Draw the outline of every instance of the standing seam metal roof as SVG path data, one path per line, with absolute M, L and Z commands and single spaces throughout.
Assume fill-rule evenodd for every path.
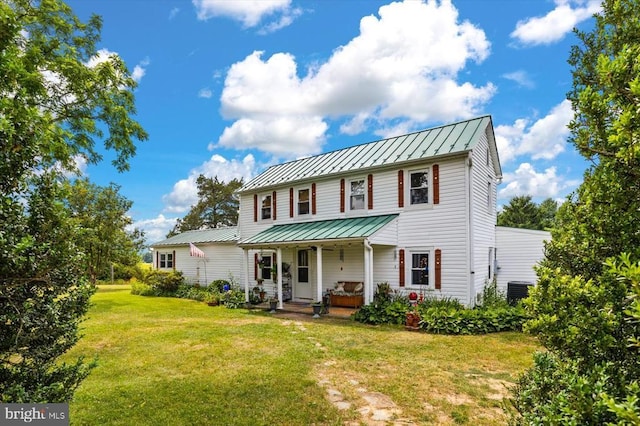
M 242 192 L 298 180 L 346 172 L 354 170 L 412 161 L 443 155 L 468 151 L 475 145 L 484 131 L 491 122 L 491 118 L 487 115 L 469 120 L 433 128 L 409 134 L 358 145 L 314 156 L 273 166 L 244 185 L 239 192 Z
M 232 227 L 219 228 L 199 230 L 186 231 L 151 245 L 153 247 L 162 246 L 185 245 L 191 243 L 204 243 L 227 242 L 238 242 L 238 228 L 234 226 Z
M 364 238 L 371 235 L 386 225 L 398 216 L 398 214 L 390 214 L 388 215 L 372 216 L 315 221 L 311 222 L 303 222 L 275 225 L 259 233 L 240 242 L 239 245 L 248 245 L 274 243 L 282 243 L 304 241 L 350 239 Z

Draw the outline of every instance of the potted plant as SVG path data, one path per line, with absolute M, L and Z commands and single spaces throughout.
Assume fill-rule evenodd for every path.
M 278 298 L 276 297 L 271 297 L 268 299 L 270 306 L 270 311 L 271 313 L 275 313 L 277 308 L 278 302 Z
M 322 311 L 323 306 L 321 301 L 317 301 L 311 304 L 313 311 L 313 318 L 320 318 L 320 315 Z
M 421 328 L 419 326 L 421 319 L 420 313 L 416 310 L 412 308 L 407 311 L 406 314 L 405 329 L 412 331 L 417 331 Z
M 219 293 L 210 293 L 205 296 L 203 300 L 207 305 L 212 306 L 218 306 L 220 302 L 220 297 Z

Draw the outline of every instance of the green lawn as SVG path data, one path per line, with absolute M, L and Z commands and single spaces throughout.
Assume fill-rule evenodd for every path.
M 128 286 L 104 286 L 94 295 L 89 317 L 83 324 L 83 338 L 68 356 L 97 357 L 98 365 L 80 387 L 70 406 L 71 425 L 313 425 L 376 424 L 375 419 L 397 419 L 399 424 L 505 424 L 506 418 L 502 409 L 509 394 L 506 388 L 531 362 L 531 354 L 539 347 L 533 338 L 517 333 L 504 333 L 481 336 L 439 336 L 405 331 L 402 327 L 368 326 L 346 320 L 278 318 L 263 312 L 210 307 L 200 302 L 169 298 L 153 298 L 130 295 Z

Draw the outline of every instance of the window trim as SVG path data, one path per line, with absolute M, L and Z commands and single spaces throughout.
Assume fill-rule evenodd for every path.
M 271 193 L 268 193 L 260 195 L 260 205 L 259 210 L 260 208 L 260 213 L 259 217 L 261 221 L 269 221 L 273 220 L 273 196 Z M 265 207 L 264 203 L 267 198 L 269 199 L 269 215 L 268 217 L 264 217 Z
M 173 259 L 173 253 L 171 252 L 160 252 L 159 254 L 158 265 L 158 269 L 174 269 L 175 259 Z
M 296 216 L 303 217 L 312 217 L 312 190 L 310 186 L 305 187 L 300 187 L 296 189 L 295 194 L 295 206 Z M 306 202 L 308 206 L 307 213 L 300 213 L 300 204 L 301 206 L 300 197 L 300 192 L 306 190 L 308 194 L 308 198 Z
M 405 249 L 405 276 L 409 278 L 405 282 L 405 288 L 416 290 L 435 290 L 435 247 L 410 247 Z M 417 254 L 427 254 L 428 258 L 428 284 L 415 284 L 413 281 L 413 273 L 414 269 L 413 262 L 413 256 Z
M 404 185 L 405 191 L 405 198 L 408 202 L 403 203 L 405 208 L 416 209 L 433 208 L 433 198 L 434 194 L 433 181 L 433 167 L 431 165 L 425 167 L 412 169 L 406 171 L 406 177 Z M 412 188 L 411 183 L 411 175 L 414 173 L 419 173 L 422 172 L 427 172 L 427 190 L 428 194 L 426 203 L 413 203 L 411 195 Z
M 351 212 L 356 211 L 367 210 L 368 195 L 367 184 L 367 179 L 363 177 L 356 177 L 348 180 L 349 185 L 348 188 L 349 193 L 348 196 L 348 211 Z M 355 194 L 355 196 L 362 195 L 362 208 L 353 208 L 352 196 L 354 196 L 352 184 L 356 182 L 362 182 L 362 194 Z

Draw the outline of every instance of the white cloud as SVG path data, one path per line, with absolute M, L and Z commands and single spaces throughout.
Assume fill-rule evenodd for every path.
M 171 9 L 169 16 L 169 20 L 171 20 L 177 16 L 177 15 L 180 11 L 180 9 L 176 7 L 175 7 Z
M 228 160 L 218 154 L 214 154 L 209 160 L 198 167 L 191 170 L 188 177 L 175 183 L 172 192 L 163 196 L 162 198 L 165 205 L 165 211 L 176 213 L 184 213 L 193 205 L 198 201 L 196 179 L 201 174 L 207 177 L 213 177 L 217 176 L 220 181 L 228 182 L 234 179 L 243 179 L 246 181 L 256 174 L 256 169 L 255 158 L 250 154 L 246 156 L 241 160 Z
M 304 77 L 299 76 L 296 59 L 289 53 L 276 53 L 263 60 L 263 52 L 257 51 L 230 67 L 221 97 L 221 110 L 224 117 L 236 121 L 226 129 L 219 141 L 220 146 L 254 148 L 278 155 L 289 153 L 289 158 L 319 152 L 324 141 L 328 118 L 345 118 L 348 122 L 340 129 L 350 135 L 364 130 L 369 126 L 381 127 L 394 126 L 409 128 L 436 121 L 448 121 L 475 116 L 496 92 L 491 82 L 481 87 L 457 79 L 458 75 L 469 61 L 482 62 L 489 54 L 490 45 L 483 31 L 466 21 L 459 23 L 457 10 L 448 1 L 438 2 L 431 0 L 427 2 L 410 1 L 386 5 L 379 9 L 379 17 L 367 16 L 361 20 L 359 35 L 334 51 L 328 60 L 309 69 Z M 295 133 L 284 135 L 282 129 L 295 129 Z
M 527 88 L 532 88 L 535 86 L 533 82 L 530 78 L 526 71 L 520 70 L 509 73 L 503 74 L 502 77 L 509 80 L 513 81 L 520 86 Z
M 193 0 L 199 20 L 207 20 L 214 17 L 227 17 L 233 19 L 242 23 L 245 28 L 251 28 L 256 26 L 267 17 L 275 15 L 275 21 L 267 25 L 263 31 L 271 32 L 289 25 L 295 18 L 301 14 L 301 9 L 291 7 L 291 0 L 246 0 L 240 1 L 218 0 Z
M 208 88 L 204 88 L 200 90 L 197 97 L 209 99 L 210 98 L 213 96 L 213 92 Z
M 154 243 L 165 239 L 168 232 L 172 229 L 178 218 L 166 218 L 163 214 L 159 214 L 156 218 L 140 220 L 133 223 L 131 228 L 136 228 L 144 231 L 146 243 Z
M 565 188 L 567 184 L 563 182 L 562 178 L 556 175 L 556 168 L 552 167 L 548 168 L 541 173 L 536 171 L 534 167 L 528 163 L 522 163 L 514 173 L 505 173 L 503 177 L 503 183 L 506 187 L 498 191 L 498 198 L 502 199 L 522 195 L 530 195 L 534 198 L 540 197 L 545 198 L 551 197 L 552 198 L 557 197 L 561 190 Z
M 500 125 L 494 129 L 500 160 L 504 164 L 522 155 L 529 155 L 533 159 L 552 159 L 565 150 L 567 144 L 566 140 L 570 133 L 567 126 L 573 116 L 573 112 L 570 101 L 564 100 L 553 108 L 545 117 L 537 120 L 530 126 L 530 119 L 517 119 L 513 125 Z
M 585 2 L 584 0 L 555 0 L 556 7 L 552 11 L 541 17 L 528 18 L 517 23 L 516 28 L 511 34 L 511 37 L 526 45 L 532 45 L 551 44 L 560 40 L 575 27 L 579 23 L 590 18 L 596 13 L 601 12 L 601 0 L 589 0 Z

